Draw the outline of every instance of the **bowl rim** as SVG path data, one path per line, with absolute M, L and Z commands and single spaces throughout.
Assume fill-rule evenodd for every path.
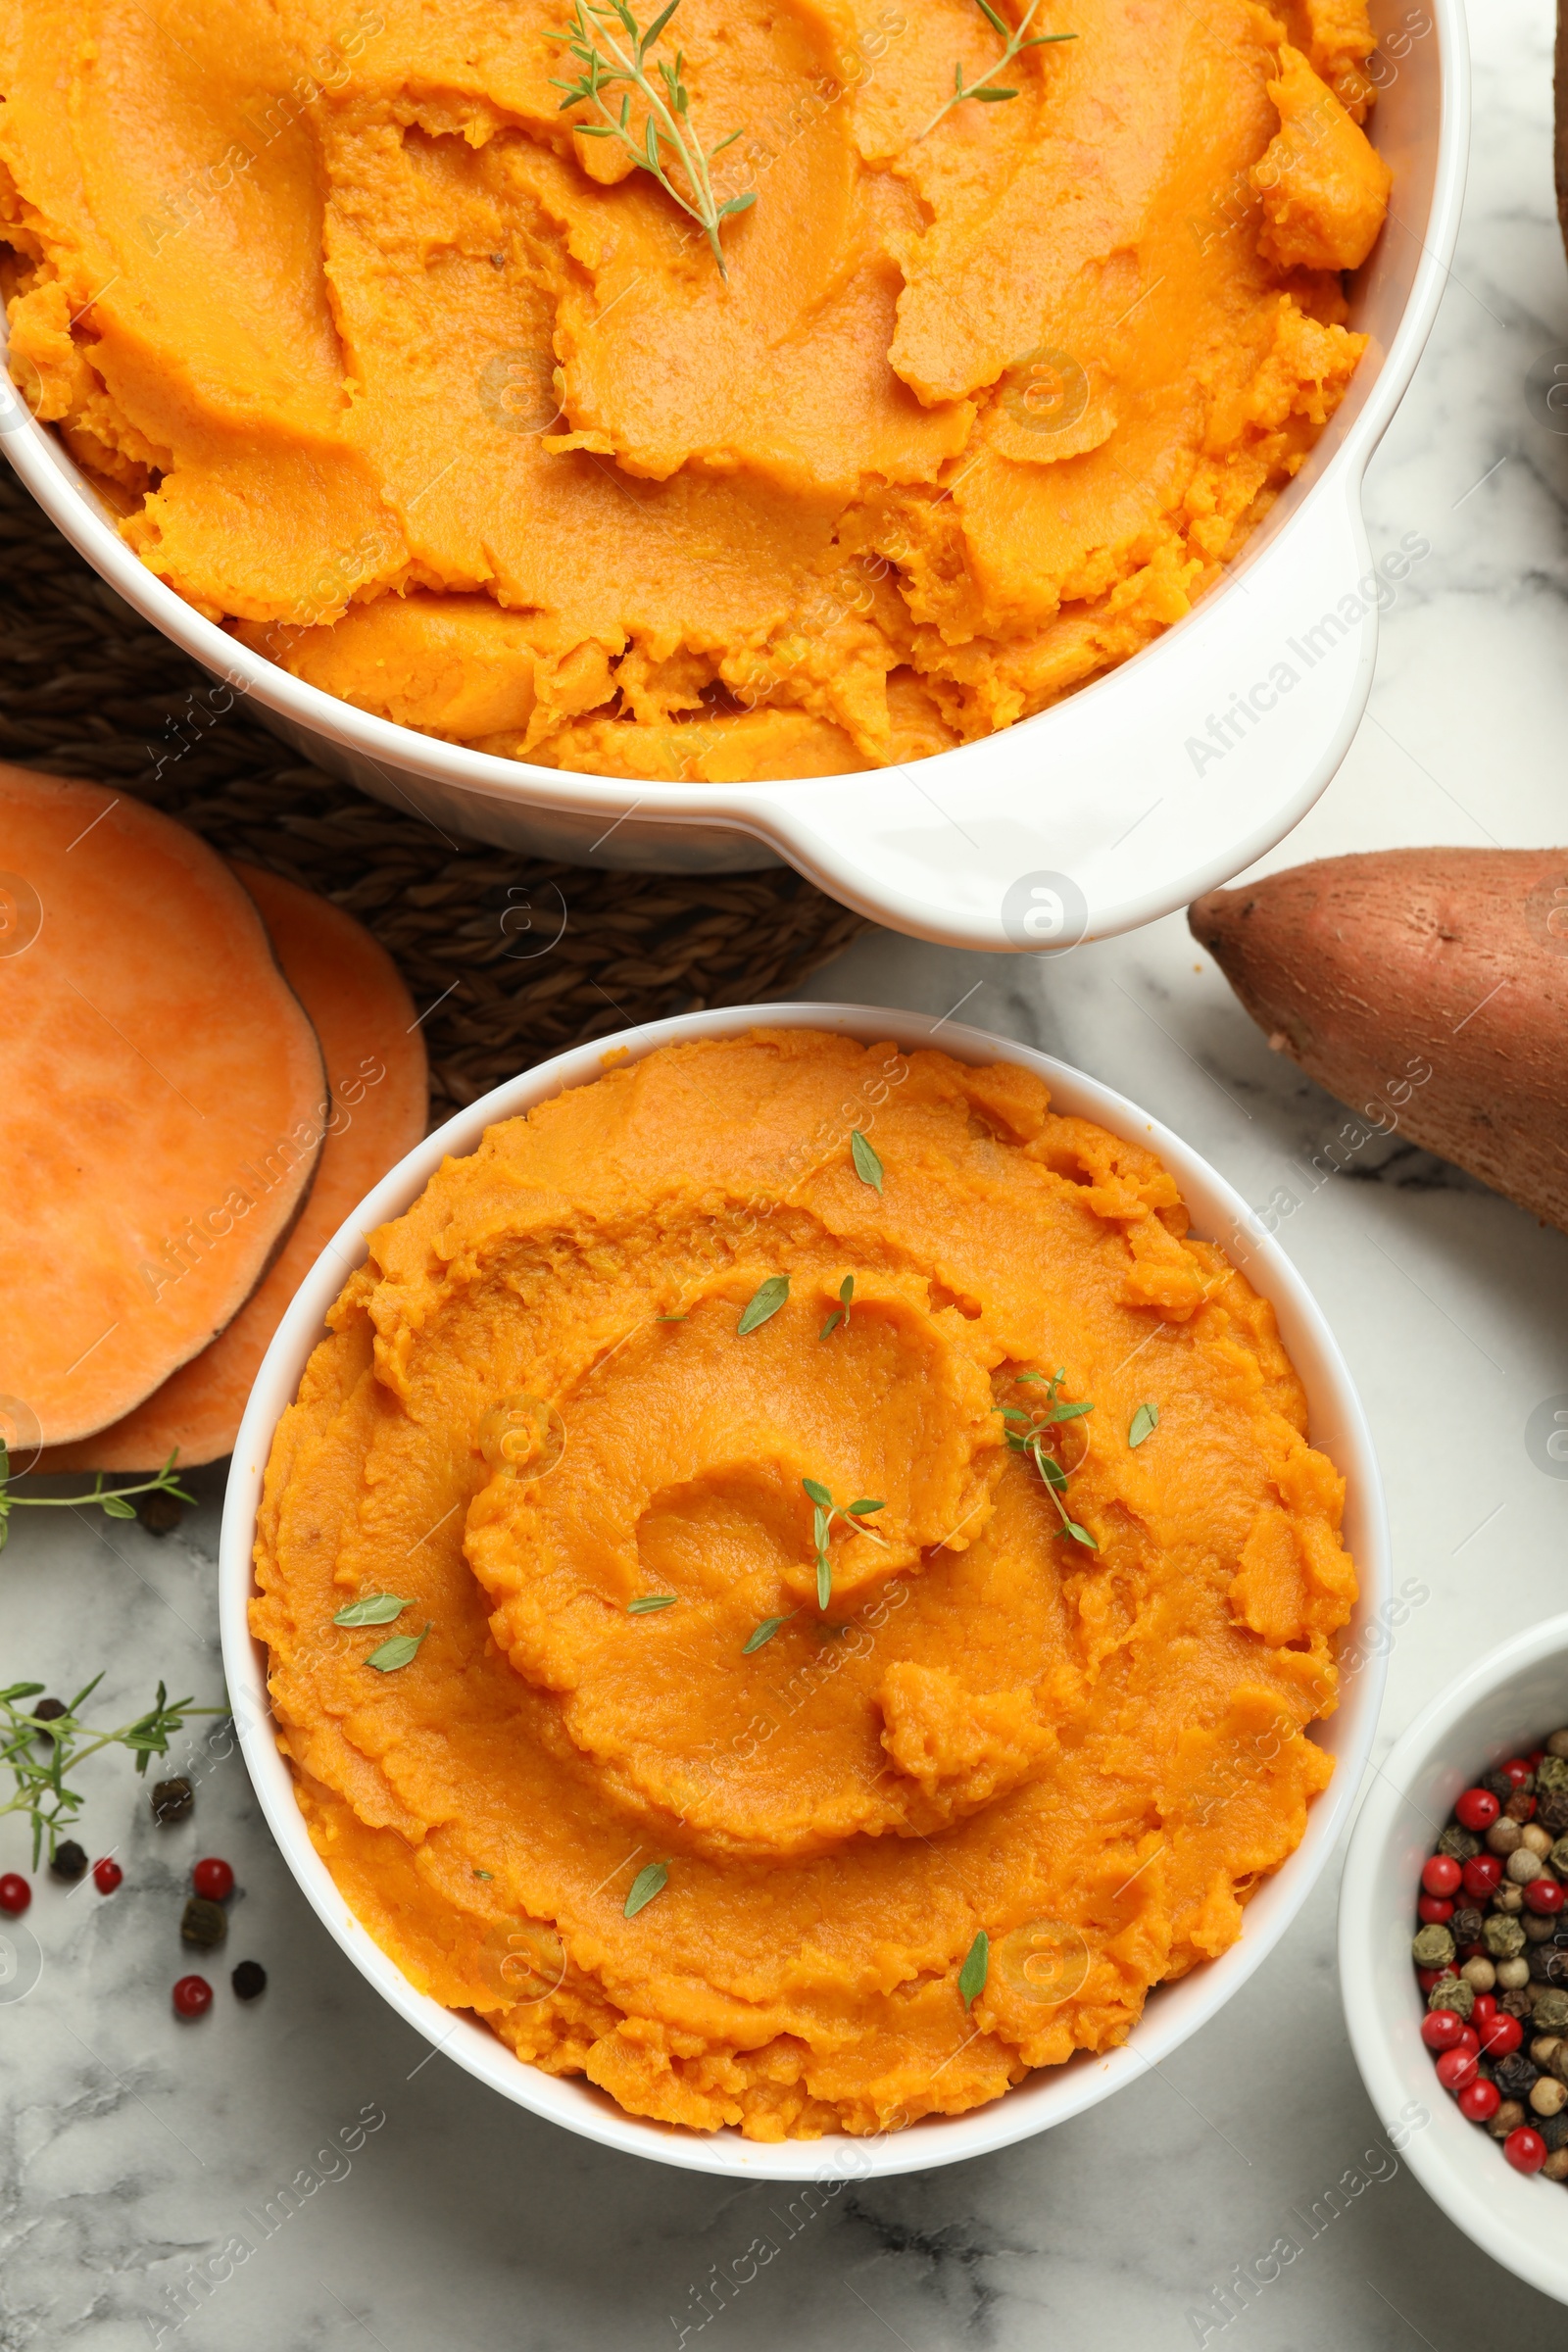
M 110 511 L 47 426 L 0 415 L 0 448 L 58 528 L 126 603 L 227 687 L 372 771 L 398 803 L 412 805 L 400 775 L 469 802 L 606 824 L 586 859 L 621 825 L 743 835 L 797 868 L 841 902 L 914 935 L 1003 950 L 1010 944 L 1001 926 L 932 925 L 824 832 L 803 799 L 816 783 L 838 787 L 851 778 L 799 778 L 731 785 L 605 776 L 503 759 L 362 710 L 250 651 L 145 565 L 120 536 Z M 1358 489 L 1367 464 L 1408 386 L 1443 296 L 1458 232 L 1465 177 L 1469 96 L 1468 45 L 1462 0 L 1429 0 L 1440 94 L 1430 126 L 1432 181 L 1426 216 L 1417 231 L 1391 214 L 1389 224 L 1421 247 L 1396 327 L 1384 346 L 1366 351 L 1344 412 L 1319 438 L 1298 482 L 1282 492 L 1276 525 L 1261 522 L 1211 594 L 1137 655 L 1012 729 L 942 752 L 918 763 L 926 791 L 971 785 L 974 755 L 989 744 L 1023 742 L 1016 780 L 1020 793 L 1054 752 L 1047 721 L 1077 729 L 1079 706 L 1094 704 L 1095 722 L 1111 719 L 1105 697 L 1141 699 L 1170 679 L 1172 662 L 1198 662 L 1220 608 L 1233 609 L 1243 576 L 1283 537 L 1348 508 L 1351 536 L 1364 547 Z M 1133 928 L 1238 872 L 1291 829 L 1317 798 L 1348 750 L 1370 683 L 1375 617 L 1332 745 L 1291 795 L 1251 826 L 1232 857 L 1208 858 L 1159 891 L 1142 887 L 1120 900 L 1095 927 L 1099 937 Z
M 529 2111 L 622 2152 L 733 2179 L 840 2180 L 922 2170 L 1003 2148 L 1082 2112 L 1159 2062 L 1209 2020 L 1264 1960 L 1291 1924 L 1337 1845 L 1371 1752 L 1387 1661 L 1379 1651 L 1347 1678 L 1336 1714 L 1324 1720 L 1341 1753 L 1331 1784 L 1310 1803 L 1301 1843 L 1249 1900 L 1246 1933 L 1219 1958 L 1155 1990 L 1126 2044 L 1100 2057 L 1081 2052 L 1063 2068 L 1037 2070 L 995 2101 L 954 2118 L 926 2118 L 906 2132 L 761 2144 L 727 2129 L 709 2136 L 630 2116 L 579 2079 L 550 2077 L 517 2058 L 484 2026 L 419 1992 L 355 1917 L 311 1841 L 270 1716 L 263 1647 L 248 1629 L 255 1521 L 271 1436 L 347 1274 L 368 1255 L 364 1234 L 405 1210 L 448 1155 L 472 1152 L 486 1127 L 603 1073 L 667 1045 L 777 1027 L 816 1029 L 908 1052 L 934 1046 L 970 1064 L 1006 1060 L 1040 1074 L 1056 1102 L 1154 1151 L 1179 1183 L 1198 1231 L 1226 1232 L 1228 1253 L 1275 1309 L 1284 1341 L 1311 1400 L 1311 1438 L 1345 1473 L 1361 1596 L 1341 1649 L 1390 1592 L 1389 1539 L 1382 1485 L 1366 1416 L 1336 1340 L 1299 1272 L 1231 1186 L 1172 1131 L 1102 1082 L 1026 1045 L 945 1018 L 854 1004 L 799 1003 L 719 1008 L 648 1023 L 568 1050 L 509 1080 L 444 1123 L 394 1166 L 337 1231 L 296 1292 L 257 1374 L 230 1463 L 220 1543 L 220 1610 L 223 1663 L 239 1741 L 263 1813 L 297 1883 L 333 1939 L 404 2020 L 471 2074 Z
M 1408 1786 L 1420 1772 L 1449 1748 L 1462 1718 L 1532 1669 L 1558 1657 L 1564 1662 L 1564 1687 L 1568 1690 L 1568 1612 L 1521 1630 L 1469 1666 L 1435 1694 L 1397 1740 L 1370 1783 L 1349 1841 L 1340 1891 L 1338 1943 L 1341 1990 L 1351 2047 L 1369 2096 L 1380 2116 L 1396 2116 L 1410 2096 L 1411 2078 L 1401 2071 L 1392 2049 L 1393 2019 L 1375 1995 L 1394 1882 L 1387 1851 L 1399 1833 Z M 1496 2198 L 1477 2192 L 1455 2151 L 1473 2146 L 1475 2127 L 1463 2122 L 1430 2072 L 1430 2053 L 1422 2052 L 1427 2064 L 1421 2077 L 1439 2128 L 1414 2130 L 1401 2153 L 1433 2201 L 1490 2257 L 1558 2302 L 1568 2302 L 1568 2246 L 1527 2200 L 1541 2192 L 1538 2180 L 1514 2174 L 1494 2150 Z M 1399 1908 L 1408 1929 L 1416 1895 L 1412 1880 Z M 1453 1747 L 1453 1770 L 1463 1774 L 1466 1754 Z

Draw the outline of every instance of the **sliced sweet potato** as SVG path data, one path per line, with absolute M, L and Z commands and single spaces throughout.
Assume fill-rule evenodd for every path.
M 158 1467 L 176 1449 L 184 1466 L 215 1460 L 231 1450 L 261 1358 L 301 1280 L 324 1245 L 372 1186 L 423 1134 L 426 1120 L 427 1059 L 407 990 L 387 955 L 359 923 L 330 903 L 260 868 L 236 863 L 234 869 L 260 906 L 283 971 L 315 1024 L 323 1051 L 331 1100 L 326 1138 L 310 1197 L 276 1262 L 225 1331 L 122 1421 L 74 1445 L 46 1449 L 38 1469 L 128 1471 Z
M 193 834 L 135 801 L 101 787 L 0 766 L 0 1390 L 31 1409 L 47 1443 L 71 1442 L 122 1416 L 228 1325 L 280 1249 L 311 1185 L 323 1135 L 324 1071 L 313 1027 L 278 967 L 257 906 L 221 859 Z
M 1568 854 L 1559 849 L 1517 851 L 1437 849 L 1389 851 L 1315 861 L 1242 887 L 1208 894 L 1189 909 L 1190 929 L 1219 964 L 1246 1008 L 1278 1046 L 1357 1113 L 1455 1162 L 1544 1220 L 1568 1230 L 1568 1125 L 1563 1083 L 1563 1041 L 1568 1032 Z

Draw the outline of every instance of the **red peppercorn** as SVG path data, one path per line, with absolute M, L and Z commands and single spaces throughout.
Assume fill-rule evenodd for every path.
M 212 2005 L 213 1993 L 211 1985 L 199 1976 L 189 1975 L 177 1981 L 172 1989 L 172 2001 L 176 2014 L 184 2019 L 195 2019 L 204 2015 Z
M 1486 1853 L 1470 1859 L 1463 1865 L 1462 1882 L 1465 1891 L 1479 1902 L 1484 1902 L 1496 1890 L 1501 1882 L 1502 1862 L 1495 1854 Z
M 1476 1995 L 1472 2007 L 1471 2024 L 1479 2035 L 1498 2013 L 1497 2002 L 1492 1993 L 1483 1992 Z
M 1423 1924 L 1446 1924 L 1452 1917 L 1455 1906 L 1451 1900 L 1424 1894 L 1418 1900 L 1418 1915 Z
M 1498 2012 L 1488 2021 L 1480 2035 L 1481 2046 L 1488 2056 L 1494 2059 L 1509 2055 L 1519 2047 L 1523 2038 L 1523 2030 L 1520 2020 L 1507 2012 Z
M 116 1891 L 122 1882 L 122 1873 L 119 1865 L 109 1856 L 99 1860 L 93 1867 L 93 1879 L 100 1894 L 107 1896 Z
M 1547 1751 L 1544 1749 L 1538 1749 L 1531 1752 L 1527 1760 L 1532 1773 L 1536 1771 Z
M 1472 2055 L 1480 2056 L 1480 2046 L 1477 2034 L 1466 2024 L 1453 2046 Z
M 1500 1810 L 1499 1800 L 1489 1790 L 1475 1786 L 1461 1792 L 1455 1802 L 1453 1810 L 1461 1826 L 1474 1833 L 1484 1833 L 1496 1821 Z
M 1451 2093 L 1456 2093 L 1477 2079 L 1477 2058 L 1475 2053 L 1456 2047 L 1445 2051 L 1437 2059 L 1435 2072 L 1442 2086 Z
M 1500 2094 L 1494 2082 L 1478 2075 L 1476 2080 L 1463 2087 L 1457 2095 L 1457 2105 L 1466 2119 L 1474 2123 L 1486 2123 L 1495 2112 L 1500 2103 Z
M 1446 2009 L 1430 2010 L 1423 2019 L 1420 2028 L 1421 2037 L 1428 2048 L 1440 2053 L 1456 2045 L 1464 2029 L 1464 2022 L 1457 2012 Z
M 1531 1777 L 1531 1766 L 1524 1759 L 1517 1758 L 1507 1761 L 1498 1768 L 1499 1772 L 1511 1781 L 1516 1789 L 1525 1780 Z
M 1561 1910 L 1564 1902 L 1564 1888 L 1557 1880 L 1544 1876 L 1528 1883 L 1523 1890 L 1525 1904 L 1538 1915 L 1551 1915 Z
M 1416 1972 L 1419 1988 L 1424 1993 L 1429 1992 L 1446 1971 L 1438 1969 L 1426 1969 L 1418 1968 Z
M 1427 1894 L 1438 1897 L 1452 1896 L 1460 1886 L 1462 1874 L 1459 1862 L 1448 1855 L 1433 1854 L 1424 1864 L 1421 1874 L 1421 1884 Z
M 1545 2142 L 1540 2133 L 1528 2127 L 1521 2126 L 1508 2134 L 1502 2144 L 1502 2151 L 1507 2161 L 1522 2173 L 1531 2174 L 1539 2172 L 1545 2161 L 1547 2152 Z
M 0 1909 L 13 1916 L 19 1916 L 27 1909 L 32 1898 L 32 1890 L 27 1880 L 18 1873 L 7 1873 L 0 1877 Z
M 195 1893 L 203 1898 L 220 1902 L 225 1900 L 233 1890 L 234 1875 L 231 1867 L 226 1861 L 213 1856 L 196 1861 L 192 1873 L 192 1883 Z

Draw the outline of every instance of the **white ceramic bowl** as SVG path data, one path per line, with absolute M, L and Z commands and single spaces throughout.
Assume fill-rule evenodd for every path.
M 809 1004 L 721 1009 L 655 1023 L 570 1051 L 497 1089 L 422 1142 L 376 1188 L 335 1237 L 298 1292 L 262 1364 L 233 1454 L 220 1544 L 220 1619 L 226 1680 L 249 1770 L 268 1820 L 298 1882 L 327 1930 L 398 2013 L 472 2074 L 519 2104 L 607 2145 L 686 2168 L 745 2179 L 797 2180 L 906 2172 L 995 2150 L 1082 2112 L 1167 2055 L 1217 2011 L 1278 1942 L 1336 1845 L 1369 1754 L 1383 1680 L 1379 1657 L 1348 1676 L 1341 1707 L 1314 1734 L 1339 1761 L 1332 1784 L 1310 1808 L 1303 1843 L 1248 1903 L 1244 1937 L 1218 1960 L 1154 1992 L 1126 2046 L 1101 2059 L 1082 2054 L 1062 2068 L 1036 2073 L 999 2101 L 956 2119 L 927 2119 L 897 2136 L 761 2145 L 729 2131 L 706 2137 L 631 2117 L 582 2081 L 551 2078 L 517 2060 L 485 2027 L 418 1992 L 359 1925 L 310 1841 L 268 1713 L 265 1653 L 247 1628 L 255 1518 L 271 1436 L 346 1276 L 366 1255 L 363 1233 L 406 1210 L 448 1155 L 471 1152 L 488 1126 L 600 1075 L 606 1051 L 624 1048 L 636 1058 L 666 1043 L 740 1033 L 759 1023 L 817 1028 L 911 1050 L 933 1043 L 963 1061 L 1015 1061 L 1046 1078 L 1058 1108 L 1089 1117 L 1156 1151 L 1181 1186 L 1199 1234 L 1230 1237 L 1255 1223 L 1240 1198 L 1184 1143 L 1120 1096 L 1064 1064 L 995 1035 L 951 1024 L 883 1008 Z M 1388 1540 L 1381 1486 L 1365 1418 L 1339 1349 L 1314 1301 L 1277 1242 L 1261 1236 L 1247 1244 L 1245 1271 L 1276 1309 L 1282 1336 L 1308 1393 L 1311 1441 L 1333 1458 L 1348 1480 L 1347 1537 L 1360 1569 L 1361 1598 L 1341 1653 L 1352 1651 L 1388 1592 Z
M 1514 2173 L 1488 2132 L 1466 2122 L 1436 2081 L 1432 2054 L 1418 2037 L 1424 2006 L 1409 1956 L 1420 1870 L 1462 1788 L 1568 1720 L 1568 1614 L 1520 1634 L 1479 1661 L 1437 1696 L 1402 1736 L 1370 1786 L 1348 1848 L 1339 1907 L 1342 1990 L 1353 2053 L 1380 2119 L 1407 2118 L 1403 2158 L 1434 2200 L 1485 2252 L 1544 2292 L 1568 2303 L 1568 2241 L 1563 2187 Z M 1409 2118 L 1416 2108 L 1428 2111 L 1431 2122 L 1409 2132 Z
M 895 929 L 941 943 L 1003 951 L 1122 932 L 1169 912 L 1248 867 L 1300 819 L 1342 761 L 1367 700 L 1384 584 L 1358 593 L 1373 571 L 1359 502 L 1364 469 L 1407 384 L 1432 323 L 1457 232 L 1468 136 L 1468 70 L 1462 0 L 1371 0 L 1379 35 L 1374 137 L 1396 173 L 1391 220 L 1352 288 L 1351 322 L 1372 337 L 1345 403 L 1226 580 L 1173 632 L 1083 692 L 1010 731 L 907 768 L 747 786 L 628 782 L 562 772 L 460 748 L 363 713 L 246 651 L 151 574 L 119 538 L 110 514 L 55 437 L 24 414 L 0 369 L 0 446 L 59 528 L 122 597 L 310 758 L 393 806 L 414 807 L 450 832 L 573 860 L 657 870 L 741 870 L 787 860 L 836 898 Z M 1250 721 L 1231 721 L 1239 740 L 1222 756 L 1190 754 L 1214 719 L 1255 693 Z M 1299 679 L 1268 716 L 1271 672 L 1285 662 Z

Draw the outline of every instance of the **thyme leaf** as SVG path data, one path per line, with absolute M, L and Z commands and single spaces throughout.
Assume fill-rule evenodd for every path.
M 627 1605 L 627 1614 L 637 1615 L 658 1612 L 676 1604 L 678 1596 L 674 1594 L 653 1594 L 634 1597 Z
M 840 1306 L 829 1315 L 819 1334 L 819 1340 L 825 1341 L 840 1323 L 848 1324 L 855 1291 L 855 1278 L 852 1273 L 846 1277 L 839 1290 Z
M 779 1311 L 790 1296 L 790 1278 L 786 1275 L 770 1277 L 761 1284 L 743 1311 L 736 1328 L 736 1337 L 747 1336 Z
M 368 1654 L 363 1663 L 383 1674 L 399 1670 L 412 1662 L 433 1625 L 428 1621 L 422 1632 L 416 1636 L 408 1634 L 392 1636 Z
M 970 2010 L 974 2001 L 985 1988 L 989 1966 L 989 1939 L 986 1931 L 982 1929 L 976 1934 L 958 1976 L 958 1987 L 966 2012 Z
M 743 1647 L 742 1655 L 751 1655 L 771 1640 L 786 1622 L 798 1612 L 793 1611 L 762 1621 L 757 1626 Z
M 672 19 L 680 0 L 671 0 L 646 28 L 640 27 L 627 0 L 575 0 L 568 28 L 549 31 L 543 37 L 563 44 L 582 71 L 574 81 L 551 77 L 551 85 L 564 93 L 559 113 L 584 103 L 595 108 L 602 120 L 574 124 L 581 136 L 615 139 L 706 234 L 721 275 L 727 281 L 727 270 L 719 234 L 723 220 L 747 210 L 758 201 L 755 189 L 718 203 L 710 181 L 710 161 L 742 134 L 738 129 L 706 154 L 691 116 L 683 51 L 656 62 L 657 80 L 646 69 L 648 54 Z M 647 107 L 641 140 L 630 122 L 633 90 Z M 618 111 L 607 103 L 605 92 L 625 84 Z M 670 175 L 671 167 L 679 172 L 685 192 Z
M 174 1466 L 178 1448 L 173 1450 L 161 1470 L 134 1485 L 106 1490 L 102 1471 L 96 1474 L 92 1490 L 84 1495 L 57 1497 L 17 1494 L 13 1491 L 9 1452 L 0 1443 L 0 1550 L 8 1541 L 10 1512 L 17 1507 L 53 1507 L 60 1508 L 100 1507 L 108 1517 L 124 1520 L 136 1517 L 131 1497 L 152 1494 L 165 1493 L 182 1503 L 194 1505 L 196 1498 L 179 1486 Z
M 1131 1449 L 1140 1446 L 1152 1435 L 1158 1425 L 1158 1410 L 1154 1403 L 1147 1401 L 1139 1405 L 1134 1415 L 1129 1429 L 1128 1444 Z
M 137 1773 L 143 1776 L 152 1755 L 163 1755 L 188 1716 L 227 1714 L 224 1707 L 195 1708 L 187 1697 L 171 1703 L 161 1681 L 153 1706 L 129 1724 L 107 1730 L 83 1724 L 79 1712 L 102 1679 L 101 1673 L 74 1695 L 62 1715 L 39 1719 L 23 1703 L 42 1693 L 45 1686 L 34 1682 L 16 1683 L 0 1692 L 0 1765 L 9 1769 L 15 1782 L 15 1793 L 0 1805 L 0 1815 L 24 1811 L 30 1818 L 34 1871 L 45 1840 L 52 1861 L 61 1833 L 74 1827 L 83 1799 L 80 1792 L 67 1784 L 66 1774 L 110 1745 L 120 1745 L 135 1756 Z
M 349 1628 L 382 1625 L 393 1622 L 411 1602 L 409 1598 L 388 1592 L 375 1592 L 348 1604 L 335 1613 L 332 1621 L 335 1626 Z
M 638 1873 L 627 1895 L 623 1909 L 623 1916 L 629 1920 L 664 1889 L 668 1876 L 667 1863 L 655 1861 Z
M 1072 32 L 1031 35 L 1028 30 L 1038 12 L 1042 0 L 1031 0 L 1016 29 L 1010 27 L 989 0 L 976 0 L 976 4 L 1004 44 L 1004 53 L 995 66 L 976 83 L 964 84 L 961 64 L 955 67 L 955 91 L 916 137 L 915 144 L 929 136 L 952 110 L 970 98 L 991 105 L 1017 98 L 1017 88 L 996 86 L 996 76 L 1004 72 L 1014 59 L 1039 46 L 1074 40 L 1078 36 Z
M 884 1171 L 882 1162 L 864 1134 L 857 1129 L 851 1135 L 851 1152 L 856 1172 L 862 1182 L 882 1194 Z

